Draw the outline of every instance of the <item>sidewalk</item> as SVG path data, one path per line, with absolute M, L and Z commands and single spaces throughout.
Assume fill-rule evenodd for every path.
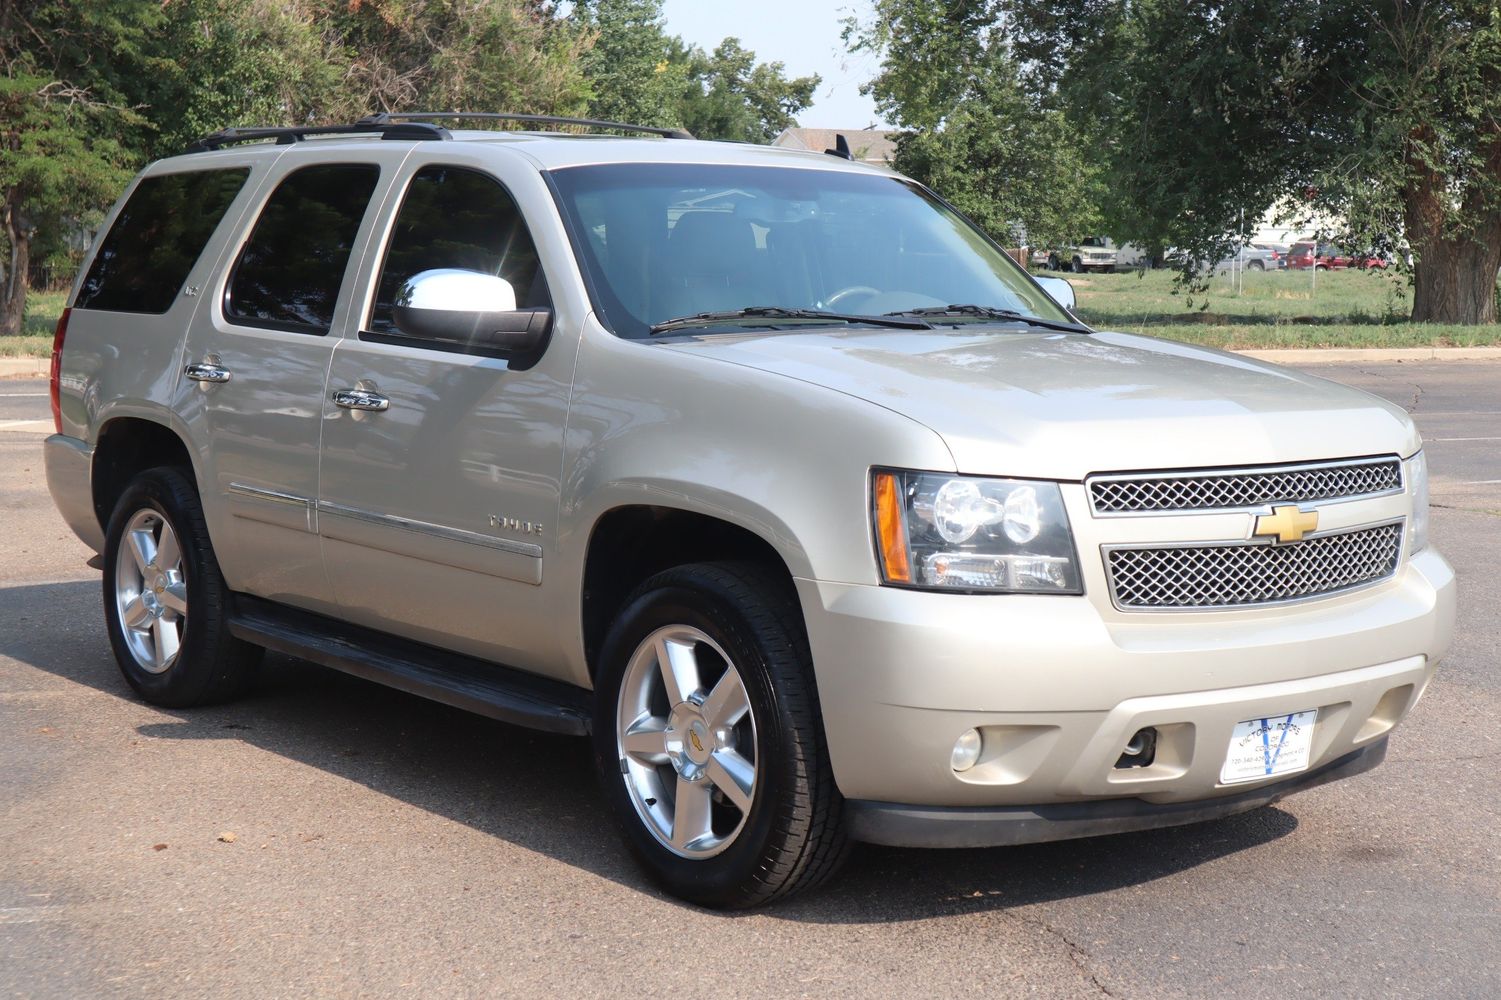
M 9 377 L 46 377 L 50 375 L 50 358 L 0 358 L 0 378 Z

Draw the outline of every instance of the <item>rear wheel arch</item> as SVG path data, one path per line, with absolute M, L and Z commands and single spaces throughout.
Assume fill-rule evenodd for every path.
M 131 416 L 111 419 L 102 425 L 96 439 L 92 457 L 91 486 L 93 504 L 101 529 L 106 529 L 117 501 L 137 475 L 150 468 L 165 466 L 180 468 L 196 483 L 196 477 L 190 451 L 181 436 L 168 425 L 149 419 Z

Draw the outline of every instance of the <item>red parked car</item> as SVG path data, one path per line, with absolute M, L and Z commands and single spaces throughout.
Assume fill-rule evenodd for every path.
M 1287 266 L 1291 269 L 1307 269 L 1311 267 L 1327 270 L 1332 269 L 1363 268 L 1385 269 L 1388 263 L 1380 256 L 1349 256 L 1338 253 L 1332 245 L 1324 244 L 1316 245 L 1310 242 L 1295 243 L 1289 250 L 1287 257 Z

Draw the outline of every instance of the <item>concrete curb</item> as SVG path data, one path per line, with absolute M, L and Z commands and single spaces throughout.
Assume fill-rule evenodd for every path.
M 1479 347 L 1457 348 L 1429 347 L 1424 348 L 1362 349 L 1258 349 L 1238 350 L 1233 352 L 1255 359 L 1279 364 L 1298 363 L 1318 364 L 1323 363 L 1428 361 L 1501 361 L 1501 347 Z
M 0 378 L 7 377 L 33 377 L 50 375 L 50 358 L 0 358 Z

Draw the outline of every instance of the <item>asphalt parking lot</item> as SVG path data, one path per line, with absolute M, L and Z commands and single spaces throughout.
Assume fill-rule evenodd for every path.
M 1369 389 L 1408 407 L 1424 431 L 1433 477 L 1434 539 L 1461 574 L 1459 635 L 1446 664 L 1378 770 L 1243 816 L 1172 830 L 1006 850 L 934 852 L 863 848 L 833 886 L 771 909 L 734 916 L 705 912 L 662 897 L 639 878 L 604 819 L 585 744 L 515 729 L 281 657 L 271 657 L 263 685 L 245 702 L 193 712 L 158 711 L 134 699 L 115 668 L 102 627 L 97 570 L 50 506 L 39 447 L 50 427 L 45 380 L 0 380 L 0 809 L 0 996 L 51 997 L 516 996 L 1237 996 L 1497 997 L 1501 992 L 1501 363 L 1431 362 L 1323 365 L 1317 373 Z

